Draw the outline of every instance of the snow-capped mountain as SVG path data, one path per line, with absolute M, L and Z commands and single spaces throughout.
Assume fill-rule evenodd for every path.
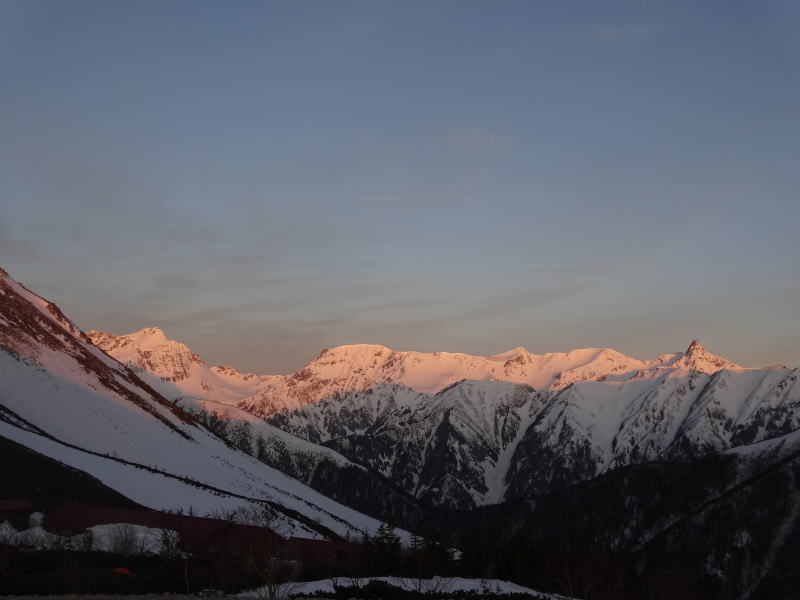
M 397 383 L 421 393 L 433 394 L 461 380 L 498 381 L 525 384 L 539 390 L 560 390 L 578 381 L 611 379 L 621 381 L 663 368 L 681 368 L 713 373 L 721 369 L 742 370 L 738 365 L 709 353 L 695 340 L 685 353 L 666 354 L 652 360 L 644 361 L 629 357 L 609 348 L 576 349 L 566 353 L 533 354 L 521 347 L 499 354 L 481 357 L 455 353 L 396 351 L 377 345 L 349 345 L 323 350 L 318 357 L 297 372 L 287 375 L 258 375 L 241 373 L 231 366 L 210 367 L 184 344 L 168 339 L 159 328 L 149 327 L 135 333 L 119 336 L 106 332 L 92 331 L 88 334 L 94 343 L 120 361 L 171 381 L 182 394 L 234 405 L 258 416 L 266 417 L 316 403 L 345 392 L 361 392 L 381 383 Z
M 200 397 L 226 404 L 235 404 L 244 398 L 250 397 L 257 392 L 260 382 L 271 379 L 241 372 L 229 366 L 210 367 L 184 344 L 167 338 L 162 330 L 156 327 L 149 327 L 131 334 L 119 336 L 100 331 L 89 331 L 88 335 L 92 342 L 119 361 L 137 370 L 154 375 L 173 384 L 163 389 L 171 393 Z
M 174 372 L 173 365 L 192 363 L 182 378 L 171 381 L 181 393 L 235 406 L 307 441 L 326 446 L 385 477 L 424 502 L 464 508 L 547 492 L 625 465 L 669 458 L 686 458 L 767 439 L 800 427 L 800 395 L 796 371 L 783 368 L 747 369 L 707 351 L 695 339 L 684 352 L 665 354 L 651 360 L 638 360 L 606 348 L 580 349 L 565 353 L 533 354 L 523 348 L 485 357 L 446 353 L 397 352 L 375 345 L 344 346 L 326 350 L 296 373 L 282 376 L 241 375 L 232 368 L 209 368 L 184 345 L 166 340 L 160 330 L 150 328 L 125 337 L 91 331 L 92 339 L 113 355 L 161 375 Z M 159 370 L 146 365 L 167 365 Z
M 0 436 L 85 472 L 138 503 L 157 509 L 190 509 L 200 514 L 264 501 L 276 509 L 276 527 L 288 536 L 315 537 L 354 535 L 377 530 L 379 522 L 338 503 L 282 473 L 229 446 L 202 427 L 187 412 L 172 404 L 130 369 L 99 349 L 53 304 L 31 292 L 0 269 Z M 172 363 L 172 377 L 179 375 L 174 366 L 192 363 Z
M 461 381 L 434 395 L 420 394 L 398 384 L 382 384 L 363 392 L 351 392 L 296 411 L 274 415 L 269 419 L 273 424 L 335 449 L 356 462 L 368 465 L 427 503 L 463 508 L 502 500 L 504 489 L 503 481 L 515 448 L 525 432 L 531 412 L 546 399 L 529 386 L 502 382 Z
M 116 358 L 121 362 L 132 365 L 170 381 L 181 381 L 189 378 L 193 365 L 203 365 L 202 360 L 186 346 L 179 342 L 168 340 L 160 328 L 152 327 L 124 336 L 115 336 L 102 332 L 88 332 L 94 343 Z
M 562 390 L 537 391 L 528 386 L 503 382 L 461 381 L 434 395 L 419 394 L 397 384 L 381 385 L 363 392 L 351 392 L 293 411 L 271 416 L 269 421 L 281 428 L 333 448 L 357 462 L 372 467 L 425 501 L 463 508 L 549 492 L 621 466 L 665 459 L 685 459 L 775 437 L 800 428 L 800 391 L 796 370 L 776 369 L 719 371 L 714 374 L 677 368 L 658 368 L 653 373 L 623 381 L 580 381 Z

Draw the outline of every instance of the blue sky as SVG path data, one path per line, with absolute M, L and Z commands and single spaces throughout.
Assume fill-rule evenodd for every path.
M 61 305 L 83 328 L 124 333 L 156 324 L 210 361 L 262 373 L 295 370 L 325 347 L 363 342 L 403 349 L 496 353 L 521 344 L 535 353 L 605 345 L 640 358 L 683 349 L 696 337 L 712 351 L 747 365 L 800 364 L 800 5 L 796 2 L 545 1 L 267 2 L 0 0 L 0 262 L 13 276 Z

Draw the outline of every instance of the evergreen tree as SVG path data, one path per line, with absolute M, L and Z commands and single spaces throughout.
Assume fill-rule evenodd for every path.
M 251 428 L 248 422 L 242 421 L 231 421 L 228 427 L 228 436 L 231 444 L 238 449 L 248 454 L 253 455 L 253 448 Z
M 375 536 L 371 538 L 371 544 L 373 552 L 374 565 L 382 574 L 396 574 L 400 568 L 400 554 L 402 547 L 400 539 L 392 526 L 384 521 L 380 526 Z
M 255 444 L 256 448 L 256 456 L 259 461 L 265 462 L 267 458 L 267 450 L 266 443 L 262 435 L 260 433 L 256 438 Z

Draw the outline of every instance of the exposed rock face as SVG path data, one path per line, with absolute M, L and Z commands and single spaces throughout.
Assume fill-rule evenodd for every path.
M 677 368 L 689 369 L 706 373 L 714 373 L 721 370 L 728 370 L 740 368 L 734 363 L 723 358 L 710 353 L 702 346 L 698 340 L 693 340 L 687 350 L 683 355 L 677 355 L 675 362 L 672 362 L 667 365 Z

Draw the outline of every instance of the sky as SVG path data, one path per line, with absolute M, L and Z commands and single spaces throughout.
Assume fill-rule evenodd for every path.
M 328 347 L 356 343 L 382 344 L 397 350 L 444 351 L 486 355 L 521 346 L 537 353 L 608 346 L 640 359 L 682 350 L 696 337 L 711 351 L 745 365 L 800 364 L 800 11 L 798 1 L 613 1 L 351 1 L 0 0 L 0 266 L 33 290 L 56 302 L 82 328 L 124 333 L 156 325 L 212 363 L 259 373 L 293 372 Z

